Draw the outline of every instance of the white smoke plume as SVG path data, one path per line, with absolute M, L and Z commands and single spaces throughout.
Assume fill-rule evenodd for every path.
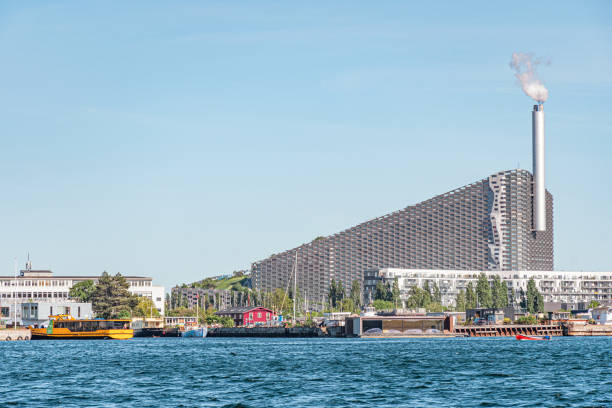
M 540 103 L 542 103 L 546 101 L 548 97 L 548 90 L 540 80 L 537 75 L 536 69 L 542 62 L 541 60 L 534 58 L 533 54 L 529 53 L 513 53 L 510 66 L 515 72 L 515 76 L 519 81 L 524 92 L 530 97 Z

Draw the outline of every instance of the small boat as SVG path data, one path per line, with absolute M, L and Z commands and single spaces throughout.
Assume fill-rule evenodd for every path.
M 527 336 L 518 334 L 516 337 L 517 340 L 551 340 L 551 337 L 549 336 Z
M 133 336 L 133 331 L 130 327 L 131 320 L 127 319 L 95 319 L 77 320 L 73 316 L 64 314 L 58 315 L 50 315 L 47 327 L 36 328 L 30 327 L 32 340 L 55 339 L 131 339 Z
M 199 337 L 203 338 L 206 337 L 207 333 L 207 329 L 206 325 L 201 327 L 194 327 L 186 328 L 185 330 L 181 331 L 181 336 L 184 337 Z

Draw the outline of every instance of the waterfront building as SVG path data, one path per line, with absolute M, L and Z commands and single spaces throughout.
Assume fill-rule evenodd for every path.
M 553 244 L 553 197 L 549 192 L 545 192 L 545 224 L 545 230 L 535 231 L 533 225 L 532 174 L 525 170 L 509 170 L 494 174 L 484 179 L 326 237 L 319 237 L 311 242 L 253 263 L 251 268 L 253 289 L 269 292 L 277 288 L 285 289 L 296 274 L 297 286 L 301 296 L 307 300 L 312 309 L 322 309 L 326 303 L 331 280 L 342 283 L 348 294 L 353 280 L 363 281 L 365 270 L 385 268 L 503 271 L 549 271 L 554 269 Z
M 91 303 L 77 302 L 27 302 L 21 304 L 22 325 L 27 326 L 31 325 L 36 326 L 48 323 L 49 316 L 62 314 L 69 315 L 76 319 L 92 319 L 94 316 Z
M 76 319 L 84 319 L 93 318 L 92 305 L 88 303 L 73 301 L 41 301 L 37 302 L 21 301 L 17 301 L 17 324 L 23 326 L 47 324 L 50 315 L 66 314 L 70 315 Z M 15 301 L 8 299 L 0 299 L 0 324 L 9 326 L 14 323 L 15 313 Z
M 97 281 L 100 276 L 76 276 L 56 275 L 50 270 L 32 270 L 29 261 L 26 269 L 20 271 L 17 277 L 11 276 L 0 276 L 0 302 L 3 308 L 11 308 L 9 314 L 11 322 L 14 316 L 13 307 L 17 299 L 18 322 L 21 320 L 22 304 L 36 302 L 55 304 L 59 307 L 67 302 L 77 302 L 70 297 L 69 292 L 74 284 L 88 280 Z M 124 276 L 129 285 L 129 292 L 136 295 L 149 297 L 154 303 L 159 313 L 164 314 L 164 286 L 153 285 L 153 278 L 138 276 Z
M 270 309 L 262 307 L 235 307 L 216 312 L 215 314 L 222 317 L 231 317 L 234 321 L 236 326 L 270 325 L 275 319 L 275 313 Z
M 581 303 L 588 303 L 592 300 L 603 302 L 612 302 L 612 272 L 596 272 L 546 271 L 498 271 L 476 270 L 410 269 L 386 268 L 365 270 L 363 284 L 364 292 L 364 301 L 369 304 L 374 298 L 376 284 L 381 281 L 391 286 L 396 278 L 400 289 L 400 299 L 405 302 L 410 295 L 413 285 L 422 288 L 427 281 L 430 288 L 435 284 L 439 287 L 443 306 L 454 306 L 457 294 L 461 290 L 465 290 L 470 282 L 475 289 L 477 281 L 482 272 L 491 281 L 496 274 L 500 276 L 502 282 L 506 282 L 509 289 L 509 296 L 518 302 L 520 298 L 520 291 L 527 292 L 527 284 L 530 278 L 534 279 L 537 289 L 542 293 L 544 301 L 548 303 L 556 302 L 574 305 Z
M 198 325 L 198 316 L 165 316 L 164 319 L 164 326 L 169 327 L 184 325 Z
M 612 307 L 608 306 L 603 306 L 592 309 L 592 317 L 597 323 L 601 324 L 605 324 L 612 325 Z
M 233 301 L 239 301 L 233 298 L 238 295 L 233 294 L 231 290 L 223 289 L 207 289 L 175 286 L 171 290 L 172 297 L 176 303 L 176 306 L 186 307 L 191 309 L 195 309 L 197 304 L 200 307 L 204 307 L 206 302 L 213 305 L 217 309 L 225 309 L 231 307 Z

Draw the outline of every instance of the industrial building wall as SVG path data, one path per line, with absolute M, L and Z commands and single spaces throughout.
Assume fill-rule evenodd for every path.
M 255 289 L 267 292 L 280 288 L 284 290 L 293 286 L 295 255 L 297 250 L 297 286 L 301 297 L 308 299 L 310 309 L 320 309 L 326 301 L 331 279 L 342 283 L 348 293 L 353 280 L 363 281 L 364 270 L 380 268 L 487 270 L 552 269 L 552 197 L 550 193 L 550 228 L 535 237 L 531 227 L 531 173 L 523 170 L 512 170 L 498 173 L 490 177 L 384 216 L 363 223 L 331 236 L 317 239 L 300 247 L 271 256 L 252 265 L 253 285 Z

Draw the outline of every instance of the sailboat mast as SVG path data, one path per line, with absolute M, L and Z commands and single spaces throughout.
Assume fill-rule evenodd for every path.
M 297 267 L 298 253 L 296 249 L 294 267 L 295 268 L 294 273 L 294 285 L 293 296 L 294 300 L 293 305 L 293 315 L 294 325 L 296 322 L 296 310 L 297 294 L 296 289 L 297 291 Z

